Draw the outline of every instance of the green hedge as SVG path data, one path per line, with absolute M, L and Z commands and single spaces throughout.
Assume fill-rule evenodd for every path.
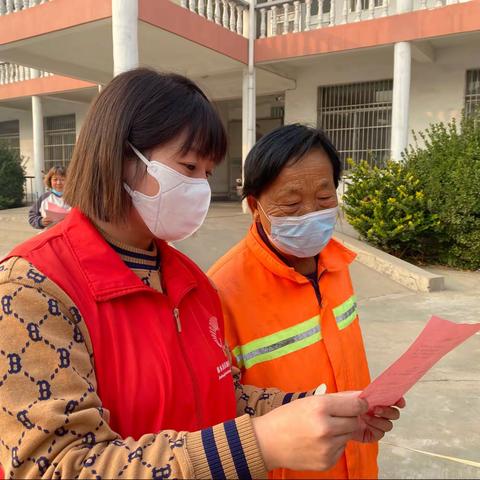
M 18 153 L 10 149 L 4 144 L 0 142 L 0 209 L 4 209 L 22 206 L 24 195 L 24 182 L 25 176 L 24 169 L 22 165 L 22 159 Z
M 385 168 L 372 167 L 366 161 L 352 166 L 350 181 L 352 182 L 344 196 L 344 209 L 348 220 L 355 229 L 370 243 L 388 252 L 400 257 L 426 261 L 425 252 L 432 243 L 432 239 L 438 230 L 439 224 L 438 216 L 430 211 L 429 202 L 419 185 L 420 181 L 401 163 L 388 162 Z
M 422 189 L 431 201 L 431 209 L 438 213 L 440 221 L 440 232 L 438 236 L 434 258 L 444 264 L 462 268 L 480 269 L 480 115 L 477 114 L 462 118 L 459 125 L 454 119 L 447 124 L 440 123 L 433 125 L 418 136 L 424 141 L 424 146 L 416 146 L 408 151 L 406 157 L 406 164 L 409 169 L 416 172 L 421 179 Z
M 480 269 L 480 115 L 461 118 L 460 124 L 453 120 L 446 124 L 440 123 L 432 125 L 425 131 L 415 136 L 415 145 L 407 151 L 403 161 L 397 163 L 389 162 L 385 168 L 370 167 L 365 161 L 352 166 L 351 183 L 344 197 L 344 208 L 348 220 L 367 241 L 402 258 L 411 259 L 421 262 L 439 263 L 460 268 Z

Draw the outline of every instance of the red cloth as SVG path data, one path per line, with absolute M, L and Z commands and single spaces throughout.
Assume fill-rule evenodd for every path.
M 166 294 L 162 294 L 145 285 L 125 264 L 82 213 L 74 209 L 63 222 L 17 247 L 8 255 L 24 257 L 67 293 L 80 311 L 71 311 L 74 318 L 84 317 L 93 346 L 97 391 L 104 407 L 110 411 L 110 427 L 123 437 L 131 436 L 136 439 L 144 434 L 166 429 L 194 431 L 234 418 L 236 409 L 232 375 L 226 374 L 227 359 L 223 346 L 223 319 L 217 294 L 207 278 L 196 265 L 182 254 L 162 241 L 156 242 L 161 258 L 161 271 Z M 174 312 L 177 308 L 181 324 L 181 334 L 178 330 Z

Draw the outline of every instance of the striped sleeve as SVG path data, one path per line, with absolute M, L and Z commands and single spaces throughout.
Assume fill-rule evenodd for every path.
M 208 478 L 223 479 L 238 478 L 242 479 L 262 478 L 266 477 L 266 469 L 257 442 L 249 415 L 244 415 L 235 419 L 201 431 L 188 434 L 186 443 L 189 457 L 192 463 L 196 478 Z

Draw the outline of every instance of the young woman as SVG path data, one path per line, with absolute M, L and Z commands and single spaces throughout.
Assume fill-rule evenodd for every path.
M 70 207 L 66 203 L 63 197 L 63 192 L 65 184 L 66 174 L 66 169 L 61 166 L 55 166 L 50 169 L 44 178 L 44 182 L 47 190 L 32 206 L 29 212 L 29 222 L 32 227 L 38 229 L 42 229 L 51 226 L 55 223 L 54 219 L 49 217 L 49 209 L 55 208 L 56 212 L 69 211 Z
M 226 153 L 226 137 L 220 118 L 199 88 L 186 78 L 140 69 L 119 75 L 100 93 L 90 110 L 80 134 L 70 169 L 64 199 L 75 208 L 63 222 L 13 250 L 0 267 L 0 297 L 1 301 L 0 372 L 0 460 L 8 477 L 79 478 L 254 478 L 264 476 L 269 468 L 282 467 L 322 470 L 336 463 L 348 440 L 373 441 L 390 429 L 399 412 L 391 407 L 374 430 L 363 419 L 368 406 L 355 393 L 315 396 L 313 391 L 292 394 L 246 386 L 233 377 L 224 338 L 222 314 L 219 299 L 209 280 L 194 263 L 166 243 L 187 237 L 203 223 L 211 200 L 207 178 Z

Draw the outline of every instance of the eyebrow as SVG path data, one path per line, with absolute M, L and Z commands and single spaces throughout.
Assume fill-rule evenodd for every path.
M 290 194 L 302 194 L 301 189 L 294 186 L 288 185 L 287 185 L 283 188 L 279 189 L 279 195 Z M 326 188 L 332 186 L 334 186 L 334 183 L 330 184 L 330 182 L 326 179 L 321 179 L 316 186 L 318 188 Z

